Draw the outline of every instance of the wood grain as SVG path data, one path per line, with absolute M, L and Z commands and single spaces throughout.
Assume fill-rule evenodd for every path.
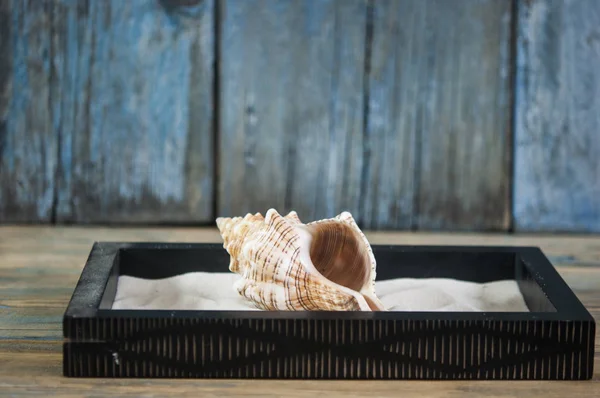
M 358 213 L 362 167 L 363 95 L 363 79 L 366 18 L 366 2 L 361 0 L 316 2 L 225 0 L 222 5 L 220 131 L 218 212 L 222 217 L 260 211 L 263 215 L 271 206 L 283 213 L 294 208 L 302 219 L 310 220 L 332 216 L 344 210 Z
M 52 128 L 54 119 L 50 107 L 52 93 L 48 83 L 53 73 L 51 62 L 52 58 L 51 38 L 52 26 L 50 15 L 53 3 L 37 1 L 0 1 L 0 223 L 16 223 L 27 222 L 46 223 L 52 221 L 58 148 L 58 139 Z
M 372 228 L 391 229 L 419 228 L 424 229 L 505 230 L 509 227 L 510 123 L 510 73 L 511 9 L 510 2 L 487 1 L 447 1 L 434 0 L 418 1 L 406 0 L 391 2 L 374 2 L 372 57 L 368 78 L 369 95 L 367 132 L 366 187 L 363 217 L 366 225 Z
M 109 0 L 101 4 L 92 0 L 0 1 L 0 223 L 210 223 L 216 215 L 237 215 L 274 208 L 284 212 L 295 208 L 305 220 L 329 217 L 347 209 L 367 229 L 472 230 L 507 230 L 513 223 L 517 231 L 600 232 L 600 82 L 597 66 L 600 62 L 600 4 L 594 0 L 467 1 L 421 0 L 375 1 L 370 0 L 316 1 L 222 0 L 217 8 L 215 0 Z M 512 65 L 517 65 L 514 83 Z
M 597 328 L 594 380 L 568 383 L 552 382 L 473 382 L 459 381 L 428 383 L 416 381 L 275 381 L 239 380 L 97 379 L 71 379 L 62 377 L 62 344 L 61 317 L 94 240 L 147 241 L 220 242 L 219 233 L 214 229 L 166 228 L 131 229 L 47 227 L 0 227 L 0 309 L 5 312 L 0 313 L 0 383 L 3 393 L 14 396 L 81 396 L 85 395 L 106 396 L 162 396 L 166 395 L 219 397 L 224 395 L 241 396 L 289 396 L 293 397 L 321 395 L 336 397 L 382 396 L 475 397 L 485 396 L 520 397 L 538 396 L 557 397 L 592 397 L 600 394 L 600 334 Z M 371 242 L 395 244 L 539 245 L 549 256 L 559 272 L 596 319 L 600 319 L 600 267 L 594 266 L 600 262 L 600 237 L 579 237 L 556 235 L 451 234 L 368 232 Z M 39 301 L 43 296 L 48 300 L 48 307 Z M 10 307 L 12 318 L 6 316 L 8 309 L 4 307 Z M 19 290 L 20 298 L 13 296 Z
M 180 6 L 152 0 L 98 2 L 87 0 L 76 2 L 55 2 L 52 17 L 53 76 L 50 85 L 55 100 L 50 103 L 54 119 L 53 128 L 60 141 L 60 157 L 57 185 L 57 221 L 84 223 L 196 222 L 212 220 L 213 180 L 213 159 L 214 5 L 212 0 L 207 0 L 198 5 Z
M 567 1 L 535 0 L 519 3 L 518 62 L 517 78 L 515 175 L 514 212 L 516 230 L 525 231 L 565 231 L 600 232 L 600 107 L 600 45 L 600 3 L 594 0 Z

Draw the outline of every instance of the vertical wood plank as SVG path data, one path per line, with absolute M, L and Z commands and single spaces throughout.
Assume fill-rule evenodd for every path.
M 296 210 L 302 219 L 311 220 L 331 216 L 343 210 L 358 213 L 360 197 L 363 150 L 363 82 L 366 17 L 366 1 L 291 1 L 223 0 L 221 60 L 220 136 L 218 210 L 219 215 L 235 215 L 259 211 L 264 213 L 271 206 L 281 211 Z
M 49 108 L 51 97 L 48 82 L 52 73 L 51 66 L 51 42 L 52 26 L 49 16 L 52 4 L 48 2 L 32 1 L 2 0 L 0 4 L 0 222 L 51 222 L 54 197 L 54 182 L 57 160 L 57 138 L 51 130 L 52 117 Z
M 60 1 L 53 15 L 53 67 L 55 71 L 51 84 L 54 95 L 52 103 L 53 127 L 61 142 L 57 199 L 57 218 L 59 222 L 194 222 L 212 220 L 213 180 L 213 154 L 214 1 L 186 1 L 186 5 L 178 6 L 180 2 L 167 0 L 109 1 L 87 1 Z
M 600 2 L 592 0 L 562 1 L 535 0 L 519 3 L 518 58 L 516 102 L 516 131 L 514 209 L 515 229 L 519 231 L 557 231 L 600 232 Z
M 374 3 L 374 26 L 371 67 L 369 73 L 369 109 L 367 131 L 369 153 L 366 173 L 365 224 L 374 228 L 464 229 L 505 229 L 509 227 L 510 123 L 510 94 L 511 2 L 488 0 L 477 1 L 461 0 L 450 2 L 439 0 L 404 0 Z
M 414 1 L 387 1 L 385 2 L 374 2 L 370 66 L 368 72 L 368 109 L 365 136 L 365 170 L 364 174 L 361 219 L 365 227 L 372 229 L 410 228 L 414 221 L 416 185 L 415 180 L 418 155 L 416 144 L 420 130 L 415 112 L 408 110 L 423 90 L 426 79 L 418 79 L 423 60 L 419 48 L 424 45 L 422 23 L 419 12 L 426 9 Z

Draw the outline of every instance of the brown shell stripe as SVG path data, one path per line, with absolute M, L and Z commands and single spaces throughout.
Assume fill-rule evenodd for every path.
M 279 239 L 276 241 L 281 242 L 281 238 L 286 237 L 292 229 L 285 221 L 281 216 L 276 213 L 273 217 L 269 226 L 274 228 L 274 232 L 264 235 L 268 235 L 271 237 L 277 236 Z M 270 251 L 266 255 L 268 264 L 272 260 L 274 251 L 276 252 L 282 249 L 277 245 L 263 245 L 260 251 L 261 252 L 260 256 L 257 256 L 256 259 L 260 258 L 264 255 L 263 251 L 270 247 Z M 266 298 L 264 294 L 260 294 L 261 301 L 266 308 L 267 306 Z M 260 277 L 262 282 L 264 279 L 264 271 L 265 267 L 261 271 Z
M 284 223 L 279 214 L 275 212 L 276 215 L 271 218 L 269 225 L 269 232 L 262 234 L 258 242 L 260 249 L 256 251 L 254 258 L 254 263 L 257 264 L 258 263 L 258 259 L 262 257 L 264 251 L 268 249 L 270 245 L 262 244 L 266 239 L 267 242 L 279 234 L 281 236 L 279 230 Z M 260 277 L 263 281 L 264 273 L 264 267 L 262 267 Z M 271 254 L 273 249 L 278 248 L 275 244 L 271 249 Z M 252 277 L 258 281 L 256 273 Z M 257 267 L 255 267 L 255 272 L 258 272 Z
M 289 246 L 296 243 L 299 237 L 295 236 L 290 239 L 287 242 L 283 249 L 284 254 L 285 253 Z M 277 262 L 274 268 L 273 275 L 276 276 L 279 270 L 280 265 L 285 261 L 285 257 L 281 257 Z M 272 301 L 274 307 L 275 305 L 276 300 L 274 295 L 274 292 L 272 295 Z M 299 249 L 297 247 L 294 254 L 299 253 Z
M 291 279 L 289 276 L 291 271 L 291 267 L 288 267 L 287 271 L 286 272 L 286 276 L 284 282 L 285 283 L 286 301 L 285 303 L 287 308 L 290 310 L 294 310 L 294 307 L 292 306 L 291 293 L 291 286 L 290 288 Z M 301 248 L 297 247 L 294 252 L 290 260 L 292 264 L 296 262 L 299 255 L 300 249 Z

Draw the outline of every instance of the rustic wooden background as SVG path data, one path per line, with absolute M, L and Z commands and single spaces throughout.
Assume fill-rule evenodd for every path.
M 548 231 L 600 232 L 600 0 L 127 0 L 0 0 L 0 223 L 104 223 L 212 223 L 216 215 L 236 215 L 275 208 L 282 212 L 295 209 L 305 221 L 331 216 L 345 210 L 352 212 L 365 229 Z

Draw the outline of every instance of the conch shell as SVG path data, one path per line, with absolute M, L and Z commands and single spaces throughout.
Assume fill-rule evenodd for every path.
M 271 310 L 381 311 L 385 309 L 375 293 L 376 262 L 369 243 L 349 212 L 344 212 L 334 218 L 303 224 L 294 211 L 283 217 L 275 209 L 269 209 L 264 218 L 260 213 L 248 214 L 244 217 L 217 218 L 217 224 L 224 241 L 224 247 L 230 255 L 229 270 L 242 276 L 233 286 L 240 294 L 260 309 Z

